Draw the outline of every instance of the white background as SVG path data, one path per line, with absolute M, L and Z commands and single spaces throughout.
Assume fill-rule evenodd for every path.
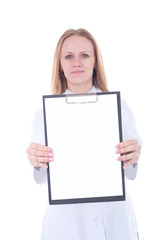
M 134 114 L 137 124 L 138 131 L 143 141 L 143 146 L 137 178 L 133 181 L 127 182 L 136 213 L 141 240 L 159 239 L 160 192 L 159 187 L 160 180 L 159 173 L 160 169 L 159 148 L 160 121 L 159 106 L 160 99 L 159 94 L 160 66 L 160 37 L 159 33 L 160 25 L 160 9 L 158 0 L 134 0 L 110 0 L 88 1 L 84 0 L 78 1 L 69 0 L 65 1 L 31 0 L 0 0 L 0 7 L 0 94 L 0 132 L 1 140 L 0 209 L 0 218 L 1 224 L 0 239 L 32 239 L 36 240 L 40 239 L 40 231 L 45 207 L 47 200 L 47 187 L 34 184 L 32 173 L 25 151 L 29 143 L 35 109 L 41 107 L 42 95 L 50 93 L 50 83 L 52 71 L 53 56 L 56 44 L 60 36 L 66 29 L 83 27 L 90 31 L 96 38 L 102 53 L 110 90 L 121 90 L 122 96 L 126 99 Z

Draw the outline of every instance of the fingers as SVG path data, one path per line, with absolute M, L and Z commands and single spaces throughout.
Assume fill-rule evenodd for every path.
M 133 140 L 129 140 L 122 142 L 116 146 L 117 150 L 116 154 L 117 153 L 126 153 L 131 151 L 134 150 L 134 151 L 139 149 L 140 147 L 140 145 L 139 145 L 137 140 L 135 139 L 131 139 Z
M 126 169 L 129 166 L 135 163 L 139 160 L 140 152 L 141 147 L 136 139 L 132 139 L 130 140 L 129 140 L 122 142 L 116 146 L 117 150 L 116 151 L 117 154 L 121 154 L 122 155 L 117 158 L 117 159 L 124 162 L 124 167 L 122 168 Z
M 48 168 L 48 162 L 54 161 L 53 160 L 53 150 L 50 148 L 46 146 L 39 144 L 35 143 L 31 143 L 28 149 L 27 150 L 28 158 L 32 166 L 33 165 L 35 167 L 39 167 Z
M 31 143 L 29 147 L 31 149 L 33 149 L 39 151 L 48 151 L 49 152 L 53 150 L 47 146 L 35 143 Z

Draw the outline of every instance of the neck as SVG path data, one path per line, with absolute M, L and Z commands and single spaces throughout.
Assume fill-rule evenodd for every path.
M 83 85 L 70 85 L 70 84 L 67 86 L 68 90 L 76 94 L 87 93 L 92 89 L 93 85 L 91 84 L 89 84 L 85 85 L 87 84 Z

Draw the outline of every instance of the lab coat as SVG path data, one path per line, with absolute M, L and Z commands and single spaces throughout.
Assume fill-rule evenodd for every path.
M 135 214 L 132 205 L 130 197 L 126 187 L 126 200 L 117 202 L 91 203 L 73 204 L 55 205 L 51 205 L 47 204 L 46 210 L 43 223 L 41 240 L 138 240 L 138 231 Z M 135 122 L 131 111 L 128 106 L 124 100 L 121 101 L 122 115 L 122 120 L 123 140 L 135 138 L 140 140 L 135 127 Z M 44 135 L 43 118 L 43 110 L 38 110 L 35 115 L 35 119 L 33 125 L 33 130 L 32 141 L 45 145 Z M 38 184 L 47 183 L 47 170 L 42 168 L 34 168 L 34 178 Z M 128 179 L 132 179 L 132 180 L 136 177 L 138 164 L 134 164 L 125 170 L 125 175 Z M 89 92 L 93 93 L 101 91 L 93 86 L 93 88 Z M 64 94 L 71 94 L 70 90 L 66 90 Z M 98 132 L 98 128 L 94 130 Z

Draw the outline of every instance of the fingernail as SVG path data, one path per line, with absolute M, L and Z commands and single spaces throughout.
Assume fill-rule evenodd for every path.
M 48 157 L 49 156 L 53 157 L 53 153 L 48 153 Z
M 122 152 L 120 150 L 116 150 L 117 155 L 118 154 Z
M 120 144 L 119 144 L 115 146 L 117 147 L 116 148 L 120 149 L 118 148 L 120 148 Z
M 123 159 L 123 157 L 121 156 L 117 158 L 117 160 L 122 161 Z
M 49 152 L 53 152 L 53 149 L 48 147 L 47 150 Z
M 51 162 L 53 161 L 53 158 L 48 158 L 48 161 Z

